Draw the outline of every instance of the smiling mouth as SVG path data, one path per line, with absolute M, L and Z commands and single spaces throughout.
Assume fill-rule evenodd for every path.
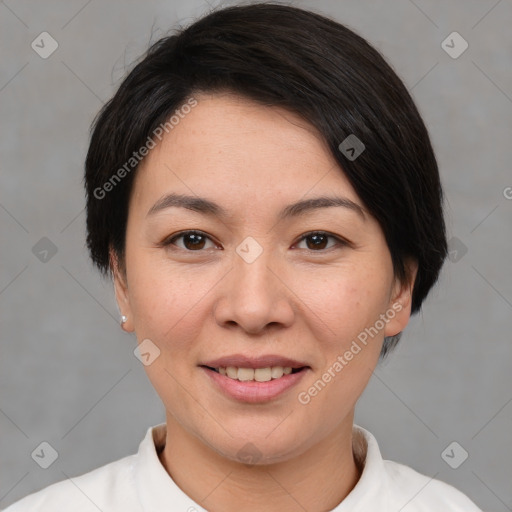
M 202 367 L 231 379 L 243 382 L 255 381 L 256 382 L 266 382 L 279 379 L 286 375 L 298 373 L 308 368 L 307 366 L 297 368 L 277 366 L 261 368 L 252 368 L 236 367 L 232 366 L 215 368 L 203 365 Z

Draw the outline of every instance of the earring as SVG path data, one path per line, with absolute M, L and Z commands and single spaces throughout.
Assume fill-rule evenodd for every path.
M 121 325 L 125 323 L 127 320 L 127 316 L 123 315 L 121 317 Z

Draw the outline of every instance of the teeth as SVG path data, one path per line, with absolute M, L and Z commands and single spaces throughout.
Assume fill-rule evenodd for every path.
M 254 371 L 254 379 L 258 382 L 264 382 L 272 380 L 272 370 L 271 366 L 266 368 L 262 368 L 256 369 Z
M 274 379 L 282 377 L 284 373 L 284 371 L 283 367 L 272 367 L 271 370 L 271 377 Z
M 238 370 L 237 377 L 239 381 L 247 381 L 254 380 L 255 374 L 255 373 L 254 369 L 248 368 L 238 368 Z
M 286 367 L 276 366 L 274 367 L 270 367 L 254 369 L 250 368 L 226 367 L 227 368 L 221 367 L 216 369 L 220 374 L 239 381 L 249 381 L 266 382 L 271 380 L 280 378 L 284 375 L 292 374 L 292 367 Z
M 238 377 L 238 368 L 234 367 L 228 367 L 226 368 L 227 376 L 233 379 L 237 379 Z

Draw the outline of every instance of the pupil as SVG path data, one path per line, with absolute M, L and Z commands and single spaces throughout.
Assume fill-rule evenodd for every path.
M 325 244 L 326 237 L 325 235 L 321 235 L 318 234 L 314 235 L 310 235 L 309 239 L 312 240 L 316 240 L 318 241 L 313 243 L 314 247 L 319 248 L 324 248 Z M 318 242 L 319 239 L 323 239 L 323 241 Z
M 204 245 L 204 240 L 201 240 L 202 236 L 202 235 L 193 233 L 185 236 L 185 240 L 189 242 L 192 241 L 190 245 L 194 248 L 201 248 L 200 245 L 202 242 Z M 189 248 L 186 242 L 185 245 Z

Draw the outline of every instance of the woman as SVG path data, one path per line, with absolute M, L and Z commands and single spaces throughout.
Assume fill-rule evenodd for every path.
M 346 27 L 319 15 L 293 7 L 270 4 L 228 7 L 209 14 L 176 35 L 159 40 L 128 76 L 96 120 L 86 161 L 87 243 L 93 261 L 104 274 L 112 274 L 123 330 L 136 334 L 141 362 L 166 409 L 166 423 L 149 428 L 138 453 L 32 494 L 6 509 L 40 511 L 265 511 L 479 511 L 471 501 L 453 487 L 381 457 L 377 442 L 370 432 L 354 424 L 354 408 L 378 362 L 396 345 L 411 315 L 418 312 L 438 276 L 447 252 L 439 172 L 425 125 L 404 85 L 376 50 Z

